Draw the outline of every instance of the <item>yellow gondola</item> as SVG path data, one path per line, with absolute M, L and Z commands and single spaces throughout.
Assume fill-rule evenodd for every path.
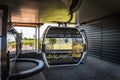
M 87 49 L 85 49 L 87 45 L 85 38 L 85 37 L 81 31 L 76 27 L 68 27 L 52 26 L 48 26 L 48 27 L 45 31 L 43 36 L 42 49 L 42 54 L 45 62 L 48 67 L 60 66 L 73 65 L 77 65 L 81 63 L 84 59 L 86 55 L 87 51 Z

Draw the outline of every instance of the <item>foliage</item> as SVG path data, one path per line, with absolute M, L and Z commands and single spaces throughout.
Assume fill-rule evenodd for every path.
M 9 42 L 8 45 L 8 47 L 10 47 L 14 48 L 16 44 L 14 43 L 16 42 Z
M 22 44 L 25 45 L 33 46 L 35 44 L 35 40 L 33 39 L 29 39 L 25 40 L 26 39 L 22 40 Z M 40 41 L 40 46 L 42 43 L 42 41 Z
M 22 44 L 25 45 L 33 46 L 34 42 L 34 40 L 29 40 L 31 39 L 27 40 L 29 39 L 26 40 L 25 38 L 23 41 L 22 39 Z

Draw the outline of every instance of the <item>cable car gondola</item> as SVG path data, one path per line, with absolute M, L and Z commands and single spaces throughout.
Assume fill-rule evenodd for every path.
M 9 22 L 7 29 L 7 76 L 9 80 L 16 80 L 26 78 L 38 73 L 44 68 L 44 62 L 40 60 L 28 58 L 19 58 L 19 54 L 21 53 L 22 43 L 21 44 L 22 40 L 22 34 L 18 33 L 17 30 L 14 29 L 14 25 L 13 27 L 11 22 Z M 35 64 L 35 66 L 29 69 L 29 67 L 27 70 L 27 68 L 24 70 L 19 70 L 19 69 L 20 68 L 16 67 L 20 62 L 23 63 L 23 62 L 30 63 L 31 63 Z M 18 68 L 18 71 L 15 70 L 17 70 Z
M 86 55 L 87 51 L 87 46 L 86 48 L 87 44 L 85 38 L 81 31 L 76 27 L 68 27 L 52 26 L 48 26 L 43 35 L 42 50 L 42 54 L 45 62 L 47 66 L 47 67 L 62 66 L 75 65 L 79 65 L 84 59 Z

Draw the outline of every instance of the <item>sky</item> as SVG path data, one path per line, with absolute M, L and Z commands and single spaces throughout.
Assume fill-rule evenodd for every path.
M 24 37 L 29 38 L 35 38 L 33 37 L 35 34 L 35 28 L 23 27 L 15 27 L 15 28 L 20 34 L 22 31 L 23 35 L 23 39 Z M 47 27 L 47 26 L 51 25 L 56 26 L 56 24 L 52 24 L 46 23 L 45 24 L 41 26 L 40 31 L 40 37 L 41 37 L 43 33 Z

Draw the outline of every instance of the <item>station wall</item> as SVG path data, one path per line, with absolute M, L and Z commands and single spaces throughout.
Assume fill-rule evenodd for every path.
M 94 0 L 83 0 L 82 4 L 78 12 L 79 12 L 79 15 L 77 16 L 78 22 L 76 22 L 80 24 L 80 29 L 84 29 L 86 32 L 88 38 L 89 52 L 88 50 L 89 55 L 95 56 L 100 58 L 103 59 L 115 62 L 120 63 L 120 31 L 120 5 L 120 1 L 116 0 L 98 0 L 100 1 Z
M 103 17 L 100 18 L 91 22 L 89 22 L 80 26 L 80 29 L 85 29 L 88 39 L 89 48 L 89 52 L 88 53 L 93 56 L 99 57 L 99 58 L 115 62 L 120 63 L 120 48 L 119 50 L 120 46 L 120 14 L 113 14 L 115 15 L 111 15 Z

